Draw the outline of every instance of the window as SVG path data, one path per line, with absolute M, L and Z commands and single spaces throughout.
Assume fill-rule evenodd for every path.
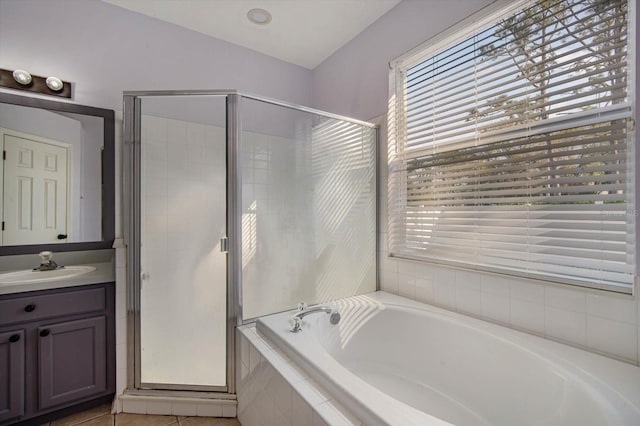
M 392 83 L 395 88 L 389 115 L 389 252 L 393 256 L 631 293 L 635 274 L 635 232 L 633 100 L 628 89 L 633 61 L 628 42 L 630 24 L 627 0 L 557 0 L 553 1 L 503 2 L 508 7 L 467 24 L 467 30 L 458 31 L 424 45 L 393 62 Z

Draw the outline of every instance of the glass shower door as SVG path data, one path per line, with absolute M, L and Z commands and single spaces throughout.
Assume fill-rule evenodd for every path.
M 136 384 L 137 388 L 208 390 L 224 390 L 227 385 L 227 256 L 220 244 L 226 233 L 226 117 L 224 96 L 141 96 L 141 182 L 140 289 L 139 358 Z

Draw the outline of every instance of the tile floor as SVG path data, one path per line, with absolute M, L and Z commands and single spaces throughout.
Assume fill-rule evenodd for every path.
M 144 415 L 124 413 L 120 413 L 116 415 L 111 415 L 111 404 L 106 404 L 47 423 L 41 426 L 73 426 L 77 425 L 88 426 L 241 426 L 237 419 L 205 417 L 163 416 L 159 415 Z

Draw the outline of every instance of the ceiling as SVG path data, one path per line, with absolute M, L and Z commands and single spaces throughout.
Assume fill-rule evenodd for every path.
M 381 16 L 402 0 L 161 0 L 102 0 L 109 3 L 221 39 L 312 70 L 325 59 L 353 38 Z M 263 8 L 272 14 L 272 21 L 266 25 L 258 25 L 248 21 L 247 12 L 254 8 Z

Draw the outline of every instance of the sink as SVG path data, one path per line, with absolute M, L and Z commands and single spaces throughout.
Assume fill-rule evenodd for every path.
M 64 268 L 48 271 L 41 271 L 25 270 L 0 274 L 0 284 L 12 284 L 33 283 L 59 280 L 74 277 L 97 270 L 95 266 L 82 266 L 65 266 Z

